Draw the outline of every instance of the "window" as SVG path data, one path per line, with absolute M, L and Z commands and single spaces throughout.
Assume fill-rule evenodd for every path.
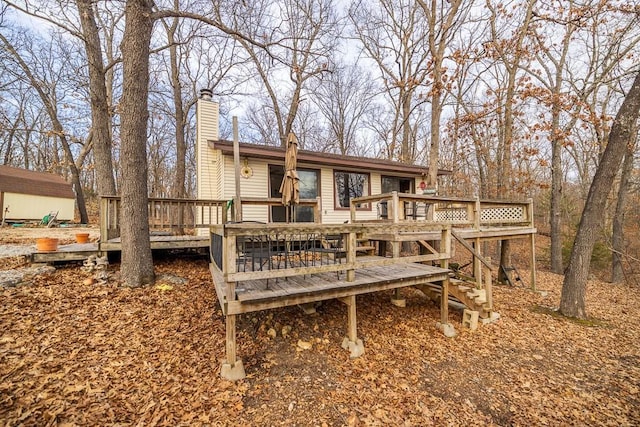
M 271 206 L 271 222 L 285 222 L 287 218 L 294 218 L 295 222 L 314 222 L 313 206 L 302 206 L 288 207 L 289 213 L 285 206 Z M 301 199 L 315 199 L 318 195 L 319 171 L 310 169 L 297 169 L 299 180 L 299 195 Z M 277 198 L 281 198 L 280 188 L 284 175 L 284 167 L 280 165 L 269 165 L 270 183 L 270 197 Z
M 361 173 L 335 171 L 334 173 L 335 183 L 335 208 L 350 208 L 350 198 L 359 197 L 369 195 L 369 174 Z M 368 208 L 370 204 L 366 203 L 364 204 L 358 204 L 356 208 Z
M 406 178 L 387 176 L 383 176 L 381 183 L 382 189 L 382 193 L 389 193 L 395 191 L 402 193 L 409 193 L 413 192 L 413 180 L 410 178 Z

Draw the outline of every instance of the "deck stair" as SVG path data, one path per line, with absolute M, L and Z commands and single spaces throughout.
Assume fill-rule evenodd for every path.
M 475 283 L 455 278 L 449 279 L 449 301 L 455 304 L 461 304 L 470 309 L 479 312 L 479 318 L 491 318 L 492 307 L 487 303 L 486 289 L 477 289 Z M 433 300 L 438 300 L 441 298 L 442 288 L 441 284 L 430 283 L 430 284 L 415 286 Z

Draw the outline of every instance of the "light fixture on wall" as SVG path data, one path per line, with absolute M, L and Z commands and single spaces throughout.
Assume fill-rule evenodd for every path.
M 243 165 L 241 169 L 240 173 L 243 178 L 247 179 L 251 177 L 253 173 L 252 169 L 248 164 L 248 158 L 245 157 L 243 161 Z

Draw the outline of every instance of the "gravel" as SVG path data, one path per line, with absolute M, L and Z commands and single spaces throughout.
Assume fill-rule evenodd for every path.
M 36 265 L 38 266 L 33 266 L 14 268 L 7 270 L 0 270 L 0 288 L 7 287 L 13 287 L 21 285 L 25 285 L 30 283 L 30 279 L 36 275 L 47 273 L 55 271 L 54 267 L 46 265 Z M 0 246 L 0 258 L 6 258 L 28 256 L 35 251 L 35 245 L 24 245 L 2 244 Z
M 29 255 L 35 251 L 35 247 L 32 245 L 10 245 L 2 244 L 0 247 L 0 258 L 12 257 Z
M 27 285 L 34 276 L 42 274 L 50 273 L 55 271 L 55 267 L 47 265 L 40 265 L 38 266 L 34 266 L 9 270 L 0 271 L 0 288 L 7 287 L 13 287 L 21 285 Z

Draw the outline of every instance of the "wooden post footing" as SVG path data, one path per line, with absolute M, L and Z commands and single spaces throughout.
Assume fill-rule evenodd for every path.
M 238 359 L 233 365 L 224 361 L 221 368 L 221 377 L 227 380 L 231 381 L 235 381 L 240 380 L 245 378 L 246 376 L 242 361 Z
M 350 341 L 348 337 L 344 337 L 342 344 L 342 348 L 350 351 L 350 357 L 353 359 L 361 356 L 364 352 L 364 347 L 362 339 L 357 339 L 354 341 Z
M 452 338 L 456 336 L 457 334 L 454 327 L 451 323 L 446 323 L 436 322 L 436 327 L 444 333 L 445 337 Z

